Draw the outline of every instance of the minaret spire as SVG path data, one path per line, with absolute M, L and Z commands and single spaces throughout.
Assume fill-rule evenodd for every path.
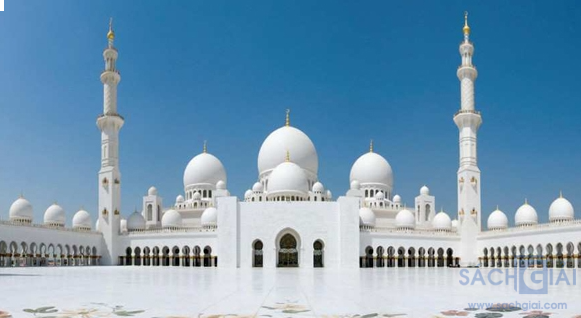
M 463 29 L 464 37 L 466 42 L 470 41 L 469 40 L 470 30 L 470 28 L 468 24 L 468 13 L 466 10 L 464 13 L 464 17 L 465 23 Z
M 461 64 L 457 70 L 457 76 L 460 82 L 461 97 L 460 110 L 454 115 L 454 121 L 459 130 L 459 168 L 457 173 L 458 205 L 458 214 L 459 228 L 462 236 L 461 257 L 461 266 L 471 266 L 477 264 L 478 258 L 474 252 L 477 248 L 469 242 L 475 242 L 477 234 L 481 231 L 481 173 L 477 163 L 477 133 L 482 121 L 480 113 L 476 110 L 475 105 L 474 83 L 478 75 L 477 71 L 472 61 L 474 50 L 474 46 L 469 37 L 471 30 L 468 24 L 468 13 L 465 11 L 463 31 L 464 38 L 459 47 L 459 52 L 461 56 Z
M 208 141 L 204 140 L 203 147 L 203 153 L 207 153 L 207 142 Z
M 111 16 L 109 23 L 109 32 L 108 30 L 107 36 L 109 48 L 113 48 L 113 44 L 115 36 L 115 34 L 113 30 L 113 19 Z
M 287 109 L 286 112 L 286 117 L 285 126 L 288 127 L 290 126 L 290 109 Z
M 373 153 L 373 139 L 370 140 L 369 152 L 372 153 Z
M 116 243 L 118 239 L 120 223 L 121 197 L 120 193 L 121 183 L 121 174 L 119 168 L 119 132 L 124 123 L 124 118 L 117 113 L 117 87 L 121 78 L 116 66 L 118 55 L 117 49 L 112 45 L 115 37 L 112 24 L 112 19 L 110 19 L 107 35 L 108 45 L 103 52 L 105 67 L 100 77 L 104 87 L 103 112 L 97 119 L 97 125 L 101 132 L 101 168 L 98 175 L 99 192 L 99 222 L 107 248 L 103 255 L 103 265 L 113 265 L 116 261 L 118 254 Z

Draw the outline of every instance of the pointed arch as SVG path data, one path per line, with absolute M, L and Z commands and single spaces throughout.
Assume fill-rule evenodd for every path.
M 438 248 L 437 253 L 437 266 L 440 267 L 444 267 L 444 249 L 442 248 Z
M 405 248 L 400 246 L 397 251 L 398 255 L 398 260 L 397 264 L 398 266 L 396 267 L 404 267 L 406 266 L 405 261 L 405 256 L 406 250 Z
M 426 267 L 426 252 L 425 248 L 421 247 L 420 247 L 418 251 L 418 267 Z
M 190 261 L 191 260 L 190 255 L 190 247 L 186 245 L 182 247 L 182 266 L 188 267 L 191 266 Z
M 415 248 L 411 247 L 408 250 L 408 255 L 407 253 L 408 259 L 407 266 L 410 267 L 415 267 L 416 265 Z
M 313 246 L 313 267 L 316 268 L 320 268 L 324 267 L 324 249 L 325 245 L 322 239 L 318 239 L 314 241 Z
M 383 254 L 384 256 L 384 251 L 382 246 L 378 246 L 380 247 L 377 247 L 376 252 L 377 256 L 376 261 L 376 267 L 384 267 L 384 259 Z
M 387 249 L 388 268 L 389 267 L 395 267 L 396 263 L 395 260 L 395 249 L 393 246 L 389 246 Z
M 262 268 L 263 266 L 263 250 L 264 246 L 263 242 L 259 239 L 255 239 L 253 243 L 252 244 L 252 267 Z
M 297 231 L 291 228 L 286 228 L 281 230 L 276 237 L 275 245 L 277 248 L 277 267 L 299 267 L 301 256 L 299 252 L 302 245 L 300 236 Z

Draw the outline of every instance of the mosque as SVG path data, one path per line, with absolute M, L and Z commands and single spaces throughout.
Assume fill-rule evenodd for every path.
M 143 209 L 124 217 L 120 211 L 122 179 L 119 164 L 119 132 L 125 122 L 117 107 L 117 86 L 121 79 L 117 66 L 118 52 L 114 45 L 115 36 L 111 24 L 107 34 L 108 44 L 103 53 L 105 69 L 99 77 L 104 86 L 103 112 L 96 120 L 101 133 L 101 165 L 98 175 L 98 217 L 94 221 L 91 213 L 81 209 L 73 215 L 71 228 L 65 227 L 66 213 L 58 204 L 46 208 L 42 222 L 33 220 L 33 205 L 21 195 L 10 207 L 7 220 L 0 221 L 0 266 L 86 266 L 105 265 L 245 268 L 256 267 L 328 267 L 332 268 L 481 266 L 489 267 L 536 266 L 563 267 L 581 267 L 581 220 L 575 220 L 573 205 L 561 195 L 548 207 L 549 223 L 539 224 L 536 208 L 526 202 L 514 214 L 515 227 L 509 227 L 507 214 L 497 209 L 489 216 L 485 230 L 481 223 L 481 173 L 477 163 L 477 133 L 483 118 L 475 108 L 474 87 L 478 72 L 473 63 L 474 46 L 470 39 L 470 30 L 466 15 L 460 47 L 461 63 L 457 70 L 461 91 L 461 107 L 452 118 L 459 130 L 459 168 L 457 174 L 458 207 L 454 220 L 445 212 L 435 210 L 435 197 L 426 186 L 421 187 L 410 209 L 395 192 L 392 167 L 383 156 L 373 151 L 373 145 L 353 163 L 350 173 L 350 184 L 345 194 L 335 198 L 318 177 L 319 160 L 315 146 L 307 134 L 292 125 L 288 111 L 285 124 L 275 130 L 264 140 L 258 155 L 258 177 L 241 199 L 230 194 L 227 185 L 227 172 L 220 160 L 205 148 L 188 162 L 183 175 L 184 192 L 166 205 L 155 187 L 150 187 L 143 199 Z

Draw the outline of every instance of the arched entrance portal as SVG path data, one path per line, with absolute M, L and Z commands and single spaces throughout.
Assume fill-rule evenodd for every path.
M 278 262 L 277 267 L 298 267 L 298 258 L 297 239 L 291 233 L 286 233 L 280 238 L 278 246 Z

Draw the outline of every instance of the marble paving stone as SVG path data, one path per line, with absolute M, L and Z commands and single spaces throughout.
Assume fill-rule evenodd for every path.
M 510 285 L 482 285 L 460 286 L 460 269 L 436 268 L 383 268 L 350 270 L 328 269 L 240 269 L 234 270 L 211 268 L 159 267 L 77 267 L 55 268 L 0 268 L 0 318 L 11 317 L 202 317 L 210 318 L 263 317 L 338 317 L 362 318 L 417 317 L 454 317 L 487 318 L 510 317 L 533 318 L 574 317 L 581 314 L 581 286 L 561 284 L 549 287 L 547 295 L 521 295 Z M 471 303 L 512 303 L 517 302 L 526 305 L 542 302 L 558 302 L 567 304 L 567 309 L 543 309 L 541 313 L 525 307 L 511 312 L 497 312 L 480 309 L 476 311 L 463 311 Z M 566 275 L 580 275 L 579 270 L 565 269 Z M 489 269 L 482 269 L 483 276 L 498 275 Z

